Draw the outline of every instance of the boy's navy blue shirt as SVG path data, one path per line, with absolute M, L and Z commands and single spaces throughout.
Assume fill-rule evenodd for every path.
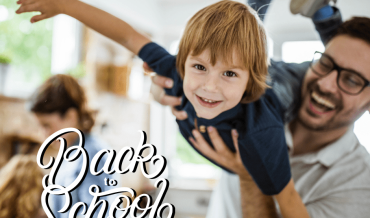
M 224 112 L 212 119 L 206 119 L 197 117 L 195 110 L 184 94 L 183 89 L 183 82 L 176 68 L 176 57 L 170 54 L 163 48 L 152 42 L 147 44 L 140 50 L 139 57 L 144 61 L 158 74 L 173 79 L 174 83 L 173 88 L 165 90 L 167 94 L 175 96 L 182 96 L 182 104 L 177 109 L 186 111 L 188 115 L 187 120 L 176 120 L 178 124 L 181 133 L 191 146 L 192 145 L 188 138 L 192 136 L 192 130 L 201 128 L 202 127 L 212 126 L 216 128 L 227 146 L 235 152 L 231 134 L 231 129 L 237 129 L 239 134 L 238 143 L 241 158 L 244 165 L 263 193 L 269 195 L 274 195 L 279 193 L 287 184 L 291 178 L 288 150 L 285 140 L 283 115 L 284 109 L 275 94 L 270 88 L 266 92 L 259 100 L 246 104 L 240 103 L 233 108 Z M 210 145 L 213 146 L 207 132 L 201 134 Z M 218 165 L 206 156 L 205 157 L 217 165 Z M 229 170 L 220 166 L 224 169 L 230 172 Z

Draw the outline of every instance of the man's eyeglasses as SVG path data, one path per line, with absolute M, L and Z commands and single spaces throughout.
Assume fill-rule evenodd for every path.
M 356 72 L 352 70 L 346 69 L 339 66 L 333 61 L 331 57 L 327 55 L 320 52 L 315 52 L 314 57 L 310 66 L 313 72 L 319 76 L 325 76 L 335 70 L 338 72 L 337 79 L 337 84 L 340 89 L 344 92 L 351 95 L 356 95 L 360 93 L 364 88 L 370 86 L 370 82 L 363 77 L 363 76 Z

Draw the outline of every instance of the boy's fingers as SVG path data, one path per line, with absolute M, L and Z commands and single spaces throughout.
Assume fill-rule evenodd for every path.
M 145 72 L 149 73 L 154 72 L 145 61 L 143 64 L 143 68 Z
M 15 12 L 19 14 L 20 13 L 28 12 L 39 11 L 36 6 L 35 4 L 31 4 L 27 5 L 21 5 L 19 9 Z
M 162 87 L 163 88 L 172 88 L 173 84 L 172 78 L 171 80 L 170 78 L 158 75 L 156 75 L 152 77 L 152 82 L 157 85 Z
M 25 6 L 26 5 L 30 5 L 36 3 L 34 0 L 24 0 L 20 3 Z
M 14 12 L 18 14 L 23 12 L 23 6 L 22 5 Z
M 187 115 L 186 111 L 181 111 L 177 110 L 173 107 L 171 107 L 172 113 L 176 118 L 176 119 L 180 120 L 184 120 L 187 119 Z
M 39 15 L 37 15 L 32 17 L 31 19 L 31 23 L 34 23 L 45 19 L 48 18 L 47 15 L 43 14 Z
M 31 2 L 31 1 L 32 0 L 19 0 L 15 3 L 19 4 L 23 4 L 21 5 L 28 4 Z M 34 1 L 32 1 L 32 2 L 33 2 Z

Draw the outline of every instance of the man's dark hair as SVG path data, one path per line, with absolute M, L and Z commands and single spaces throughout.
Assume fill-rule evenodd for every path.
M 370 44 L 370 18 L 364 17 L 354 17 L 341 24 L 336 33 L 332 38 L 332 39 L 337 36 L 340 35 L 347 35 L 352 37 L 361 39 Z

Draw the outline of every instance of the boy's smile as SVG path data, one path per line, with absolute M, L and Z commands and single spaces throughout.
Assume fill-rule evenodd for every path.
M 200 54 L 195 56 L 189 55 L 186 60 L 185 65 L 184 87 L 183 87 L 185 95 L 194 107 L 198 117 L 208 119 L 212 119 L 214 118 L 223 112 L 235 107 L 241 100 L 246 89 L 246 86 L 249 78 L 249 74 L 247 70 L 243 69 L 241 64 L 237 63 L 238 58 L 234 52 L 233 63 L 226 63 L 219 58 L 218 59 L 215 65 L 211 65 L 209 51 L 207 48 Z

